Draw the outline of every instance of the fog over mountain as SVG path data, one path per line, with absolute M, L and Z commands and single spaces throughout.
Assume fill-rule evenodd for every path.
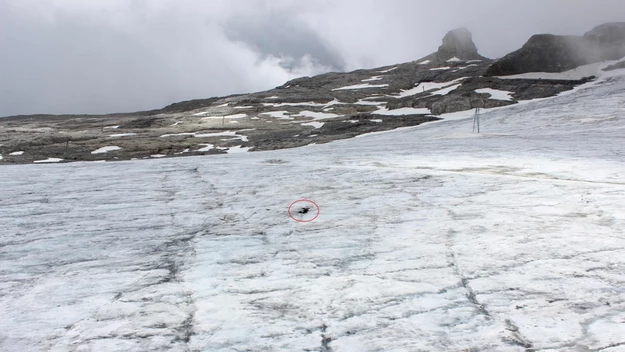
M 103 113 L 158 108 L 177 101 L 269 89 L 295 77 L 326 72 L 369 68 L 414 60 L 433 52 L 440 44 L 440 38 L 450 29 L 462 26 L 470 29 L 481 54 L 492 58 L 502 56 L 522 46 L 532 34 L 541 33 L 581 35 L 590 28 L 605 22 L 622 21 L 625 5 L 622 0 L 576 1 L 574 6 L 568 1 L 549 0 L 516 2 L 476 0 L 470 3 L 458 0 L 436 2 L 403 0 L 378 1 L 278 0 L 221 1 L 125 0 L 90 1 L 66 0 L 0 0 L 0 116 L 40 113 Z

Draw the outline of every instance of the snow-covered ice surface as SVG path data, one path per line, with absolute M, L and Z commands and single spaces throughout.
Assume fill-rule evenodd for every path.
M 442 121 L 359 138 L 280 151 L 122 162 L 3 166 L 0 185 L 0 350 L 5 351 L 600 351 L 615 352 L 625 349 L 625 133 L 625 80 L 613 79 L 566 95 L 482 112 L 482 135 L 471 134 L 471 117 Z M 287 206 L 300 198 L 319 203 L 320 215 L 313 223 L 297 223 L 288 217 Z

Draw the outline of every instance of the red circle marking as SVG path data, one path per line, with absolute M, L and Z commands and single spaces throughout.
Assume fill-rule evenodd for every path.
M 319 215 L 320 213 L 320 209 L 319 207 L 314 201 L 305 199 L 301 199 L 293 202 L 289 205 L 288 212 L 289 217 L 297 222 L 305 223 L 314 221 Z M 291 208 L 296 204 L 301 202 L 312 203 L 316 208 L 317 209 L 317 213 L 312 219 L 308 220 L 301 220 L 294 218 L 291 212 Z

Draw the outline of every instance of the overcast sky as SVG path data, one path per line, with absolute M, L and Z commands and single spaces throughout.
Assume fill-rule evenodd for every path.
M 324 72 L 376 67 L 415 60 L 436 50 L 447 30 L 463 26 L 470 29 L 481 54 L 494 59 L 519 48 L 531 35 L 536 33 L 581 34 L 604 22 L 625 20 L 625 0 L 266 0 L 0 0 L 0 116 L 40 113 L 98 113 L 123 112 L 159 108 L 178 101 L 270 89 L 292 78 Z

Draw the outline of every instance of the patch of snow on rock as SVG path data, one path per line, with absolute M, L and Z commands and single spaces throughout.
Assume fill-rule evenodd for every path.
M 361 99 L 354 103 L 356 105 L 364 105 L 377 106 L 386 104 L 385 102 L 377 101 L 368 101 L 364 99 Z
M 326 123 L 320 122 L 311 122 L 307 123 L 303 123 L 300 125 L 305 126 L 311 126 L 315 128 L 316 129 L 320 128 Z
M 197 150 L 197 152 L 207 152 L 213 149 L 214 145 L 212 144 L 199 144 L 203 146 L 205 146 L 204 147 Z M 183 152 L 184 154 L 184 151 Z
M 136 135 L 138 133 L 122 133 L 120 134 L 113 134 L 108 136 L 108 137 L 115 138 L 121 137 L 132 136 Z
M 227 131 L 223 132 L 209 133 L 199 134 L 195 134 L 195 137 L 198 138 L 214 137 L 227 136 L 236 136 L 236 131 Z
M 346 104 L 339 101 L 336 98 L 334 99 L 323 106 L 325 108 L 331 107 L 331 106 L 344 104 Z
M 302 102 L 290 103 L 286 102 L 288 103 L 263 103 L 264 106 L 272 107 L 293 106 L 303 106 L 322 107 L 326 105 L 327 104 L 312 102 Z
M 17 152 L 13 152 L 8 155 L 12 156 L 19 156 L 24 154 L 24 151 L 15 151 Z
M 247 147 L 243 147 L 239 145 L 240 146 L 234 146 L 229 148 L 227 151 L 228 154 L 244 153 L 250 151 L 248 150 L 252 148 Z
M 190 135 L 194 136 L 197 134 L 193 133 L 179 133 L 175 134 L 165 134 L 160 136 L 160 138 L 175 136 L 181 136 Z
M 363 82 L 378 81 L 383 79 L 383 77 L 379 76 L 372 76 L 371 78 L 360 80 Z
M 59 158 L 48 158 L 44 160 L 38 160 L 32 162 L 34 163 L 57 163 L 63 161 L 63 159 Z
M 211 116 L 202 118 L 202 120 L 209 119 L 238 119 L 247 117 L 247 114 L 243 113 L 239 113 L 241 114 L 236 114 L 221 116 Z
M 91 154 L 100 154 L 107 153 L 110 151 L 122 150 L 121 149 L 121 148 L 117 146 L 104 146 L 106 147 L 102 147 L 96 150 L 91 152 Z
M 271 117 L 281 119 L 287 120 L 291 120 L 294 118 L 290 116 L 289 117 L 289 112 L 285 110 L 280 110 L 282 111 L 273 111 L 269 112 L 261 113 L 261 115 L 267 115 Z
M 406 107 L 392 110 L 388 110 L 385 106 L 371 113 L 374 114 L 392 116 L 412 115 L 415 114 L 431 114 L 430 110 L 427 108 L 416 108 Z
M 315 112 L 309 111 L 303 111 L 298 114 L 293 116 L 310 117 L 314 119 L 323 119 L 340 117 L 342 115 L 339 115 L 331 113 Z
M 456 90 L 456 89 L 462 85 L 463 84 L 457 84 L 452 86 L 430 93 L 433 95 L 446 95 L 452 91 Z
M 456 83 L 467 78 L 468 77 L 462 77 L 452 81 L 446 82 L 423 82 L 419 83 L 416 87 L 403 91 L 398 95 L 393 97 L 397 98 L 401 98 L 414 95 L 425 92 L 435 89 L 440 89 Z
M 342 90 L 350 90 L 359 89 L 378 88 L 387 87 L 390 85 L 388 84 L 380 84 L 374 85 L 370 84 L 366 83 L 368 84 L 359 84 L 347 86 L 342 87 L 333 89 L 333 91 Z
M 511 97 L 512 92 L 507 91 L 497 90 L 489 88 L 484 88 L 482 89 L 478 89 L 474 91 L 477 93 L 486 93 L 491 95 L 488 99 L 498 100 L 511 101 L 515 100 Z

